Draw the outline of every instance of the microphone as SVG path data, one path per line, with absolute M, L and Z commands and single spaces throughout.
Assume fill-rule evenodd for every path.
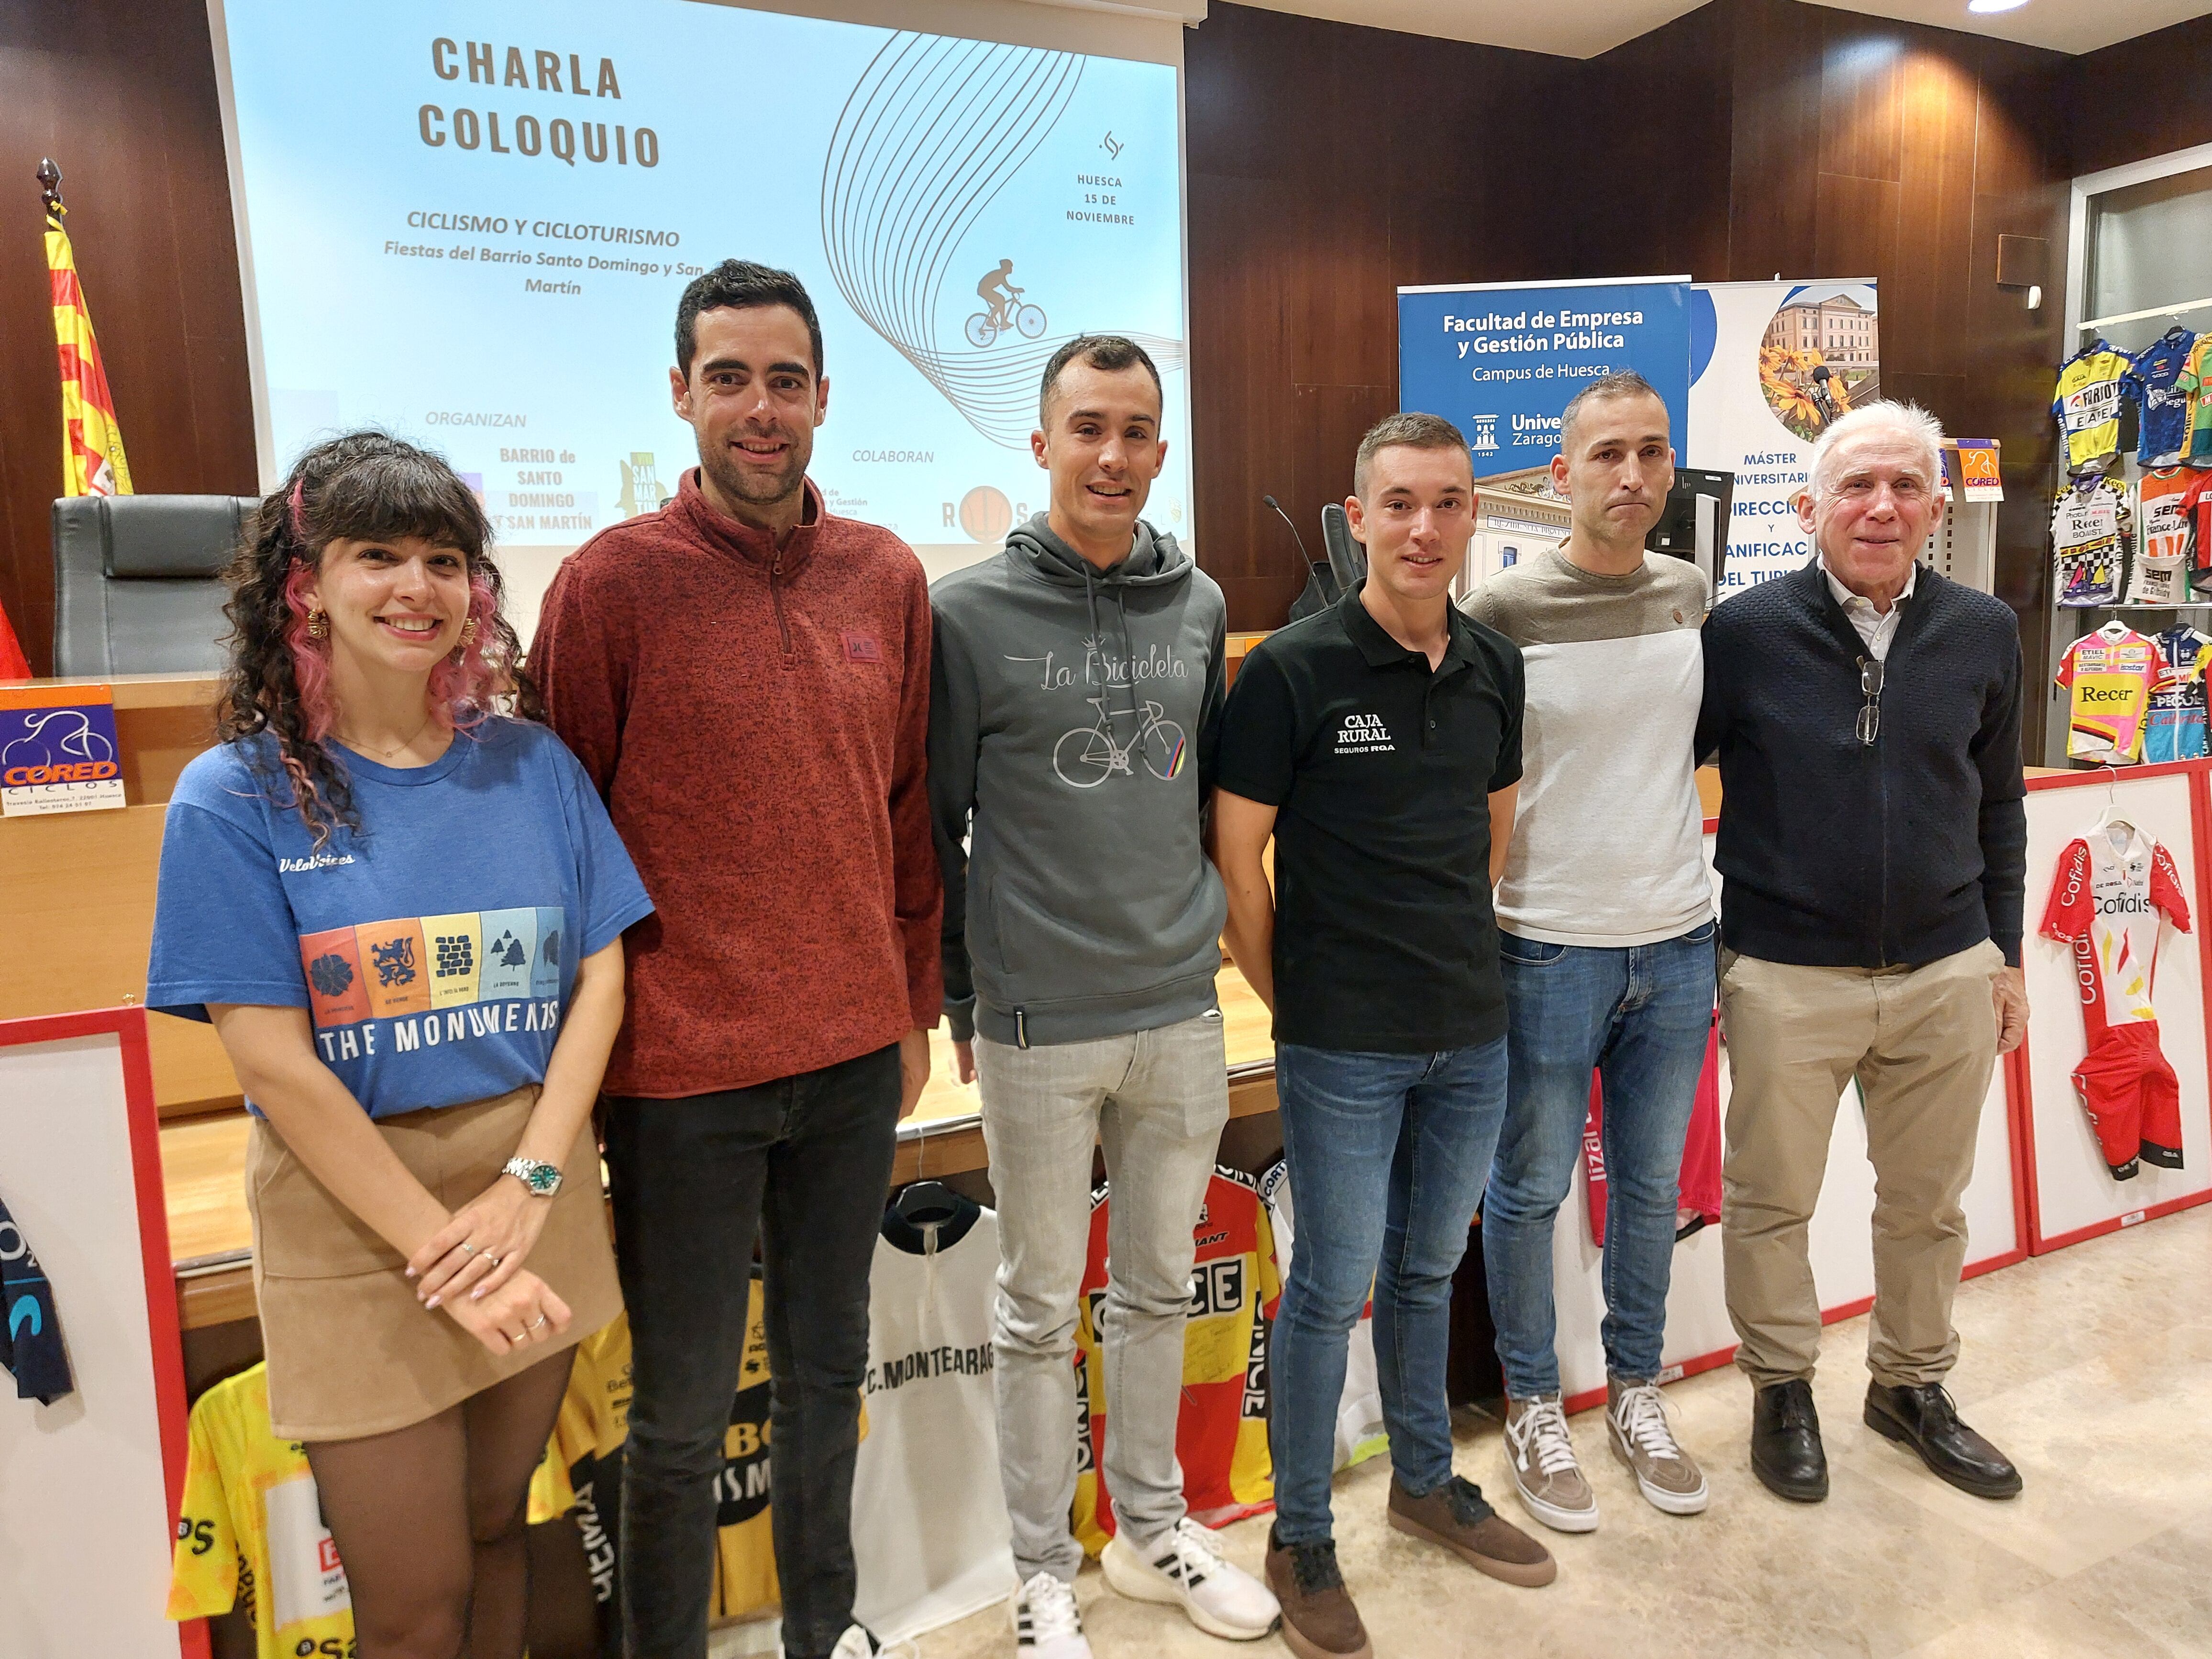
M 1272 494 L 1263 494 L 1261 499 L 1264 504 L 1276 513 L 1291 530 L 1295 539 L 1300 549 L 1302 557 L 1310 568 L 1313 563 L 1304 547 L 1302 537 L 1297 531 L 1294 522 Z

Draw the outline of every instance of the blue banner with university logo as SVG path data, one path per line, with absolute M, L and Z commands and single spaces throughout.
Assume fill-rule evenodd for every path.
M 1691 336 L 1688 277 L 1406 288 L 1399 289 L 1400 406 L 1452 420 L 1468 439 L 1478 483 L 1506 478 L 1546 466 L 1557 451 L 1561 410 L 1590 381 L 1618 370 L 1634 370 L 1651 383 L 1668 407 L 1677 457 L 1686 456 Z

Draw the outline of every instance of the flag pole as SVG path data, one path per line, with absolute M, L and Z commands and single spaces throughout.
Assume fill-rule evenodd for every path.
M 62 398 L 63 495 L 131 494 L 133 490 L 113 404 L 64 220 L 67 211 L 60 195 L 61 171 L 51 157 L 43 158 L 35 175 L 41 185 L 46 258 L 49 270 Z

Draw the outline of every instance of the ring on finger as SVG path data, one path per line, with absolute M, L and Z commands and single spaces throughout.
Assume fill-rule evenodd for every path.
M 501 1260 L 500 1255 L 488 1252 L 484 1252 L 483 1258 L 492 1267 L 496 1268 L 501 1265 Z
M 474 1246 L 465 1240 L 462 1240 L 456 1248 L 472 1255 L 478 1253 Z
M 526 1328 L 532 1330 L 538 1329 L 547 1325 L 550 1322 L 550 1316 L 542 1311 L 538 1319 Z

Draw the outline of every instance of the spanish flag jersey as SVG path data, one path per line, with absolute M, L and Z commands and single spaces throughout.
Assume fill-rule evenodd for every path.
M 1272 1507 L 1273 1492 L 1267 1437 L 1267 1334 L 1280 1291 L 1270 1224 L 1254 1176 L 1218 1165 L 1209 1182 L 1197 1227 L 1176 1446 L 1189 1514 L 1215 1528 Z M 1106 1431 L 1100 1321 L 1106 1293 L 1109 1189 L 1103 1182 L 1093 1193 L 1091 1236 L 1078 1324 L 1078 1478 L 1073 1518 L 1073 1532 L 1091 1555 L 1102 1552 L 1115 1525 L 1099 1460 Z

